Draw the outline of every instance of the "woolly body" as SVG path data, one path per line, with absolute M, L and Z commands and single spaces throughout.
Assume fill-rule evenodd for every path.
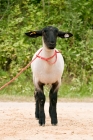
M 57 58 L 56 62 L 54 64 L 50 64 L 46 61 L 39 58 L 36 58 L 36 59 L 31 65 L 32 70 L 33 74 L 33 81 L 36 87 L 38 87 L 37 83 L 40 81 L 42 83 L 46 84 L 50 84 L 54 83 L 58 81 L 59 85 L 61 84 L 61 78 L 64 68 L 64 61 L 62 56 L 61 53 L 57 53 Z M 55 52 L 55 50 L 58 51 L 57 49 L 50 50 L 43 47 L 44 48 L 41 48 L 34 54 L 33 59 L 35 58 L 37 54 L 41 51 L 40 56 L 47 58 L 52 56 Z M 56 56 L 54 56 L 50 61 L 50 62 L 54 62 L 56 58 L 55 58 Z

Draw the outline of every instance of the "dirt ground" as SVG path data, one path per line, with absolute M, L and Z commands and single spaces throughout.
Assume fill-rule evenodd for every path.
M 93 140 L 93 103 L 75 103 L 77 102 L 69 103 L 64 103 L 58 102 L 57 108 L 58 116 L 58 125 L 56 126 L 51 126 L 50 119 L 48 111 L 49 105 L 47 101 L 45 105 L 46 119 L 46 125 L 44 126 L 39 126 L 38 124 L 38 120 L 35 119 L 34 114 L 34 102 L 28 103 L 30 102 L 24 102 L 20 103 L 16 102 L 0 102 L 0 140 Z

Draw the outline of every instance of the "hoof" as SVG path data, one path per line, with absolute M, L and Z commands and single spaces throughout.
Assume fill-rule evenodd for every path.
M 40 124 L 38 125 L 44 127 L 46 125 L 44 124 Z
M 52 126 L 57 126 L 57 124 L 52 124 Z
M 45 118 L 39 118 L 39 125 L 41 126 L 45 126 Z
M 58 122 L 57 118 L 51 118 L 51 122 L 52 126 L 57 126 Z

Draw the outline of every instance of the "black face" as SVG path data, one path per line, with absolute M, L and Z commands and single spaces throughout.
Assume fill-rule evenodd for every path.
M 42 30 L 42 34 L 44 41 L 45 45 L 46 43 L 47 48 L 52 49 L 54 49 L 56 46 L 56 42 L 58 34 L 58 29 L 54 27 L 49 26 L 47 27 Z
M 34 38 L 41 36 L 43 36 L 44 44 L 45 42 L 46 47 L 50 49 L 54 49 L 56 47 L 56 43 L 57 37 L 64 38 L 69 38 L 73 36 L 73 34 L 72 33 L 59 31 L 56 27 L 51 26 L 47 26 L 49 27 L 46 27 L 41 30 L 36 31 L 32 31 L 25 33 L 27 36 Z

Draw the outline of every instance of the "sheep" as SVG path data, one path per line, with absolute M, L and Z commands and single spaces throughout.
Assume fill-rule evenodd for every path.
M 57 37 L 66 38 L 73 36 L 72 33 L 59 31 L 58 28 L 52 26 L 48 26 L 38 31 L 32 31 L 25 33 L 27 36 L 32 37 L 37 37 L 42 36 L 42 44 L 43 42 L 42 48 L 41 48 L 34 54 L 33 59 L 36 57 L 37 57 L 31 65 L 32 70 L 33 74 L 33 81 L 35 88 L 35 90 L 34 95 L 36 104 L 35 111 L 35 116 L 39 121 L 39 125 L 43 126 L 44 124 L 45 126 L 45 112 L 44 110 L 45 98 L 43 86 L 48 84 L 51 85 L 50 91 L 49 94 L 49 112 L 51 120 L 51 124 L 53 125 L 57 125 L 58 122 L 57 117 L 57 110 L 56 112 L 57 104 L 57 95 L 59 88 L 61 84 L 61 79 L 64 68 L 64 60 L 62 55 L 58 51 L 55 47 L 56 47 L 56 43 Z

